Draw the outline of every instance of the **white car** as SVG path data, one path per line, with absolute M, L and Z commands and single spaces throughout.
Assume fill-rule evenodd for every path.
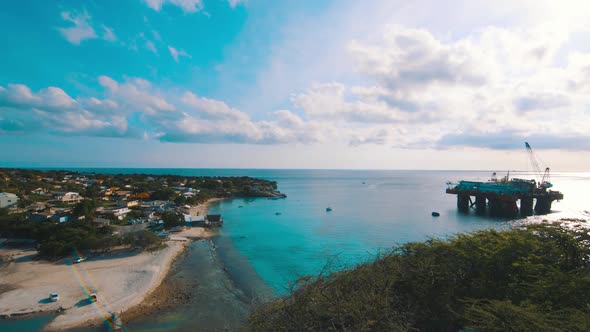
M 55 302 L 59 301 L 59 297 L 58 293 L 51 293 L 49 298 L 51 302 Z
M 86 258 L 88 257 L 80 256 L 82 257 L 78 257 L 74 259 L 74 263 L 80 263 L 88 259 Z

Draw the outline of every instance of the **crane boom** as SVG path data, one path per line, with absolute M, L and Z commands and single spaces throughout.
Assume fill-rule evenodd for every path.
M 529 159 L 535 173 L 536 180 L 538 181 L 538 189 L 544 189 L 552 187 L 552 185 L 550 182 L 550 168 L 548 167 L 545 168 L 544 172 L 542 172 L 540 167 L 539 162 L 530 145 L 528 142 L 525 142 L 525 147 L 529 156 Z

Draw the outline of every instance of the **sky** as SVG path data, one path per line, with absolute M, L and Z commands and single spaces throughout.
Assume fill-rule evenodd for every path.
M 557 171 L 590 171 L 590 19 L 590 1 L 513 0 L 509 1 L 372 0 L 363 1 L 341 0 L 129 0 L 59 1 L 15 0 L 0 3 L 0 105 L 0 167 L 154 167 L 247 168 L 531 170 L 523 142 L 528 141 L 543 164 Z

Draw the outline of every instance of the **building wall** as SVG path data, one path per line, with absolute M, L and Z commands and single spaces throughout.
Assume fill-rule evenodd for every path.
M 0 197 L 0 208 L 6 208 L 14 206 L 16 206 L 18 202 L 18 197 L 10 195 L 3 195 L 1 196 Z

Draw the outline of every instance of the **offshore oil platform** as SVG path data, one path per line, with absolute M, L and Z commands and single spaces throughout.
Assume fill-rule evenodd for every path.
M 447 183 L 446 193 L 457 195 L 457 207 L 460 212 L 468 213 L 470 208 L 475 208 L 477 214 L 485 215 L 489 206 L 489 215 L 495 217 L 510 217 L 525 216 L 546 214 L 550 212 L 553 201 L 563 199 L 563 193 L 551 190 L 550 170 L 548 166 L 542 173 L 538 160 L 529 144 L 525 141 L 525 147 L 535 174 L 541 178 L 537 180 L 509 179 L 509 172 L 503 179 L 498 179 L 495 172 L 489 181 L 485 182 L 461 181 L 457 184 Z M 520 200 L 520 209 L 516 202 Z

